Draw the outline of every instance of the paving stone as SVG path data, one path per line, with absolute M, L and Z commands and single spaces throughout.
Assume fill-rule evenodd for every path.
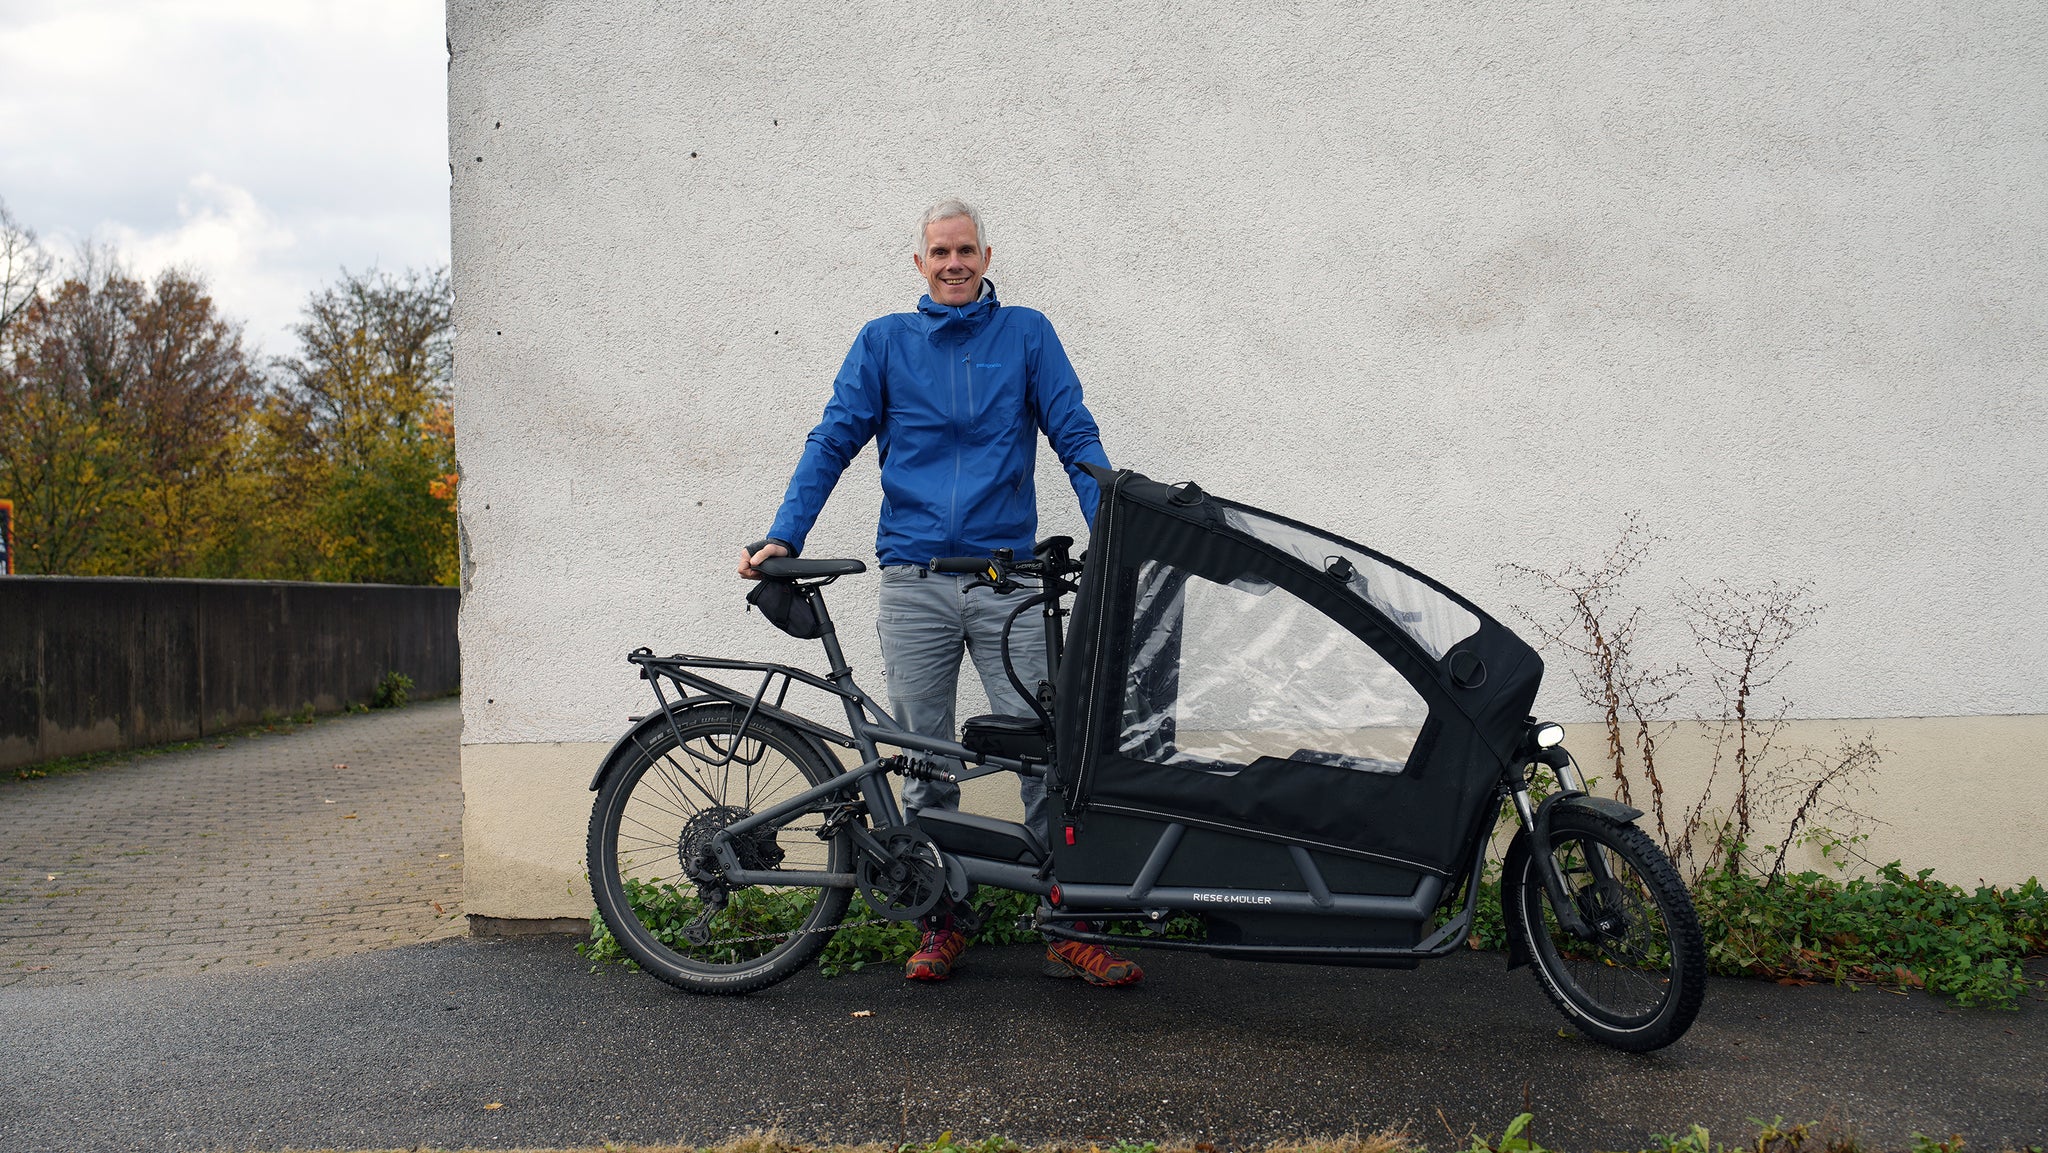
M 328 719 L 292 732 L 252 737 L 44 780 L 0 784 L 0 986 L 45 986 L 268 964 L 351 954 L 461 934 L 461 791 L 459 775 L 460 705 L 450 700 L 421 703 L 405 709 Z

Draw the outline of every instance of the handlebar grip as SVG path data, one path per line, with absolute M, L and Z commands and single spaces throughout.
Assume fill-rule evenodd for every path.
M 986 572 L 992 567 L 992 563 L 988 558 L 965 557 L 948 557 L 946 558 L 935 558 L 929 563 L 931 571 L 948 574 L 977 574 Z

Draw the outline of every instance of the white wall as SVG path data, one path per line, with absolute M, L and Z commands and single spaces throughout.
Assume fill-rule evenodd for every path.
M 1809 581 L 1827 608 L 1779 685 L 1804 718 L 1886 718 L 2048 713 L 2048 386 L 2048 11 L 2035 4 L 1354 5 L 1316 2 L 1223 10 L 1159 3 L 969 6 L 450 2 L 457 432 L 464 475 L 466 743 L 605 741 L 645 699 L 621 656 L 630 648 L 809 656 L 742 608 L 733 554 L 762 532 L 858 325 L 915 302 L 908 222 L 934 197 L 958 192 L 985 208 L 1003 298 L 1048 312 L 1080 370 L 1114 462 L 1306 518 L 1406 559 L 1497 611 L 1537 599 L 1495 565 L 1592 559 L 1634 509 L 1668 538 L 1636 586 L 1653 609 L 1680 578 Z M 870 557 L 878 496 L 871 454 L 851 468 L 810 541 L 809 554 Z M 848 581 L 833 599 L 857 669 L 879 690 L 870 583 Z M 1040 480 L 1048 531 L 1079 524 L 1050 460 Z M 1645 650 L 1679 660 L 1686 640 L 1666 612 Z

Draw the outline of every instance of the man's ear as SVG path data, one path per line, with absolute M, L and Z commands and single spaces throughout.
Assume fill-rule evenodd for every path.
M 925 274 L 925 267 L 923 254 L 913 253 L 912 257 L 914 266 L 921 276 Z

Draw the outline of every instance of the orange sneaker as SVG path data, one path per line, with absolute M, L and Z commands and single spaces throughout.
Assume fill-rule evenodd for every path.
M 1144 974 L 1136 963 L 1094 944 L 1063 940 L 1049 942 L 1042 969 L 1043 975 L 1064 978 L 1079 977 L 1092 986 L 1115 987 L 1135 984 L 1142 980 Z
M 950 976 L 958 957 L 965 951 L 969 941 L 964 934 L 948 929 L 927 929 L 923 934 L 919 947 L 911 956 L 906 966 L 905 977 L 910 980 L 943 981 Z

